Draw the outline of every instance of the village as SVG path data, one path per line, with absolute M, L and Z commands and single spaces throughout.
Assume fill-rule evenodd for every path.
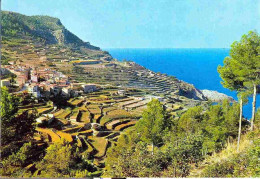
M 11 61 L 8 65 L 3 65 L 1 69 L 2 76 L 6 78 L 1 80 L 1 86 L 6 86 L 13 93 L 26 98 L 33 99 L 30 103 L 20 106 L 17 114 L 21 114 L 26 111 L 31 112 L 36 111 L 36 133 L 34 138 L 36 143 L 40 146 L 45 146 L 49 143 L 56 142 L 60 140 L 65 140 L 71 143 L 76 143 L 82 152 L 88 151 L 94 156 L 95 164 L 102 168 L 104 165 L 104 159 L 107 148 L 115 144 L 120 134 L 133 126 L 141 116 L 143 111 L 148 103 L 155 97 L 163 103 L 164 99 L 158 96 L 149 95 L 137 89 L 114 87 L 116 86 L 85 83 L 80 83 L 71 79 L 62 73 L 50 68 L 44 67 L 37 67 L 26 65 L 17 64 Z
M 92 92 L 97 90 L 96 85 L 94 84 L 90 84 L 74 83 L 70 82 L 68 77 L 62 73 L 49 68 L 41 67 L 35 67 L 18 65 L 14 65 L 13 62 L 10 62 L 10 65 L 4 65 L 1 71 L 3 76 L 4 75 L 12 73 L 16 75 L 15 83 L 9 78 L 1 80 L 1 86 L 5 86 L 8 87 L 13 86 L 17 86 L 18 92 L 27 91 L 33 97 L 38 99 L 43 98 L 48 99 L 52 97 L 56 96 L 60 94 L 65 98 L 76 97 L 83 93 Z M 83 87 L 80 90 L 79 87 Z
M 104 161 L 108 148 L 117 145 L 117 141 L 121 134 L 127 133 L 136 123 L 142 117 L 143 111 L 147 108 L 147 104 L 153 99 L 158 99 L 167 109 L 174 118 L 178 118 L 190 107 L 202 103 L 204 99 L 202 95 L 193 86 L 174 77 L 159 73 L 154 72 L 130 61 L 120 61 L 112 58 L 108 53 L 101 51 L 97 51 L 88 49 L 87 53 L 83 53 L 76 49 L 69 48 L 64 46 L 50 45 L 44 45 L 38 42 L 30 43 L 24 40 L 14 46 L 12 42 L 7 41 L 4 43 L 3 54 L 8 61 L 1 66 L 1 87 L 4 86 L 8 88 L 9 92 L 21 97 L 23 100 L 23 105 L 19 106 L 18 115 L 22 114 L 26 112 L 35 114 L 36 130 L 33 142 L 44 149 L 51 144 L 63 140 L 78 147 L 81 153 L 89 153 L 95 165 L 102 169 L 105 165 Z

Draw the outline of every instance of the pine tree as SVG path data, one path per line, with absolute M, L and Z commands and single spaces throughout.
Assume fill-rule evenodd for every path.
M 254 126 L 255 115 L 256 103 L 256 97 L 258 89 L 258 87 L 260 84 L 260 55 L 259 57 L 260 49 L 260 37 L 258 33 L 256 32 L 250 31 L 247 35 L 243 35 L 240 41 L 239 42 L 235 41 L 231 46 L 230 57 L 232 60 L 231 67 L 234 71 L 233 72 L 239 81 L 243 81 L 243 85 L 247 88 L 253 91 L 252 113 L 251 124 L 251 130 L 253 130 Z
M 170 121 L 165 109 L 158 99 L 153 99 L 152 101 L 147 104 L 147 108 L 143 113 L 142 119 L 137 123 L 137 131 L 142 134 L 141 137 L 143 141 L 151 144 L 152 146 L 152 155 L 154 152 L 154 146 L 158 146 L 162 141 L 162 133 L 169 127 Z

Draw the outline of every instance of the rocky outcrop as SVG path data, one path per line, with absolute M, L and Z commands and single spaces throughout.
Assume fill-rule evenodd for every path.
M 200 100 L 207 100 L 207 98 L 201 91 L 197 89 L 192 85 L 188 83 L 181 81 L 182 83 L 180 84 L 179 91 L 179 95 L 184 96 L 191 99 Z
M 24 38 L 24 36 L 30 36 L 39 39 L 39 38 L 47 44 L 52 44 L 67 45 L 75 47 L 84 47 L 88 49 L 95 50 L 100 50 L 100 48 L 92 45 L 88 42 L 83 41 L 64 27 L 60 20 L 56 18 L 48 16 L 28 16 L 13 12 L 6 11 L 2 11 L 2 28 L 4 29 L 2 32 L 3 37 L 8 36 Z
M 214 102 L 221 102 L 226 99 L 230 101 L 231 102 L 235 102 L 235 100 L 231 97 L 223 93 L 217 92 L 218 91 L 206 90 L 201 90 L 202 94 L 210 100 Z

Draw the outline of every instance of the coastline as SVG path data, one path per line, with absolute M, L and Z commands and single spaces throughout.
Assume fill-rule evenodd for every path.
M 223 64 L 223 59 L 229 55 L 229 48 L 200 49 L 202 48 L 185 49 L 183 48 L 179 49 L 175 48 L 165 49 L 151 49 L 147 48 L 143 49 L 137 48 L 129 49 L 131 48 L 107 48 L 103 50 L 107 50 L 114 58 L 120 61 L 124 59 L 135 62 L 139 64 L 152 71 L 157 72 L 165 73 L 168 75 L 173 76 L 180 80 L 194 85 L 196 89 L 203 90 L 205 89 L 219 92 L 231 97 L 235 100 L 237 100 L 236 93 L 224 88 L 221 84 L 221 79 L 217 71 L 217 66 Z M 248 104 L 243 106 L 244 113 L 244 117 L 251 118 L 251 110 L 252 98 L 249 98 Z M 259 105 L 260 95 L 257 96 L 258 105 Z M 204 51 L 208 52 L 205 54 L 201 53 Z

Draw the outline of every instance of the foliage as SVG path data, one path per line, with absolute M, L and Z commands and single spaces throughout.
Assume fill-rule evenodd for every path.
M 18 106 L 20 102 L 20 99 L 17 97 L 9 93 L 7 88 L 6 87 L 2 87 L 1 90 L 1 102 L 0 100 L 1 108 L 1 117 L 3 125 L 5 125 L 10 124 L 12 117 L 18 110 Z
M 30 113 L 26 111 L 19 115 L 16 114 L 18 110 L 18 104 L 19 106 L 21 99 L 9 93 L 6 87 L 2 87 L 1 90 L 2 93 L 1 98 L 1 112 L 2 128 L 2 132 L 1 136 L 2 140 L 2 144 L 5 145 L 12 141 L 14 141 L 31 138 L 35 130 L 35 113 Z
M 43 160 L 39 162 L 36 166 L 36 168 L 40 171 L 40 175 L 35 175 L 38 177 L 87 177 L 92 176 L 92 172 L 98 171 L 97 170 L 89 160 L 80 154 L 78 149 L 74 146 L 72 146 L 64 140 L 59 141 L 61 142 L 57 142 L 49 146 L 46 151 L 46 155 L 44 156 Z
M 147 144 L 144 143 L 137 139 L 134 133 L 129 134 L 120 136 L 118 144 L 114 147 L 109 149 L 107 153 L 108 156 L 106 160 L 106 170 L 103 176 L 110 177 L 156 177 L 160 176 L 160 173 L 167 165 L 166 155 L 164 155 L 160 152 L 156 152 L 153 156 L 148 149 Z
M 23 172 L 23 168 L 27 165 L 29 164 L 30 160 L 33 155 L 32 151 L 33 147 L 34 147 L 32 143 L 25 143 L 16 154 L 15 152 L 2 162 L 3 166 L 4 167 L 0 168 L 0 175 L 3 176 L 18 176 L 22 174 Z
M 237 134 L 238 116 L 239 107 L 238 103 L 230 104 L 227 100 L 220 104 L 209 106 L 206 110 L 199 106 L 188 109 L 179 119 L 171 120 L 164 110 L 162 105 L 154 99 L 149 105 L 147 109 L 143 114 L 143 118 L 139 120 L 135 126 L 124 135 L 121 135 L 118 140 L 117 145 L 109 149 L 107 153 L 106 166 L 106 171 L 104 176 L 115 177 L 187 177 L 190 172 L 191 164 L 199 165 L 199 162 L 203 160 L 207 155 L 211 155 L 211 153 L 219 151 L 224 148 L 228 138 L 235 138 Z M 153 141 L 156 147 L 153 150 L 152 143 Z
M 202 174 L 203 177 L 259 177 L 260 175 L 260 164 L 259 160 L 260 156 L 260 140 L 258 137 L 254 142 L 253 146 L 252 147 L 248 147 L 245 151 L 242 151 L 238 153 L 234 152 L 233 155 L 227 158 L 217 161 L 214 163 L 207 166 L 206 167 Z M 259 131 L 258 134 L 256 135 L 259 135 Z
M 143 112 L 143 116 L 141 120 L 140 119 L 136 126 L 137 132 L 142 133 L 142 135 L 141 139 L 145 142 L 152 144 L 153 148 L 153 145 L 158 146 L 162 143 L 162 138 L 163 132 L 165 132 L 170 126 L 170 119 L 167 115 L 167 113 L 165 109 L 161 104 L 158 99 L 153 99 L 152 101 L 147 104 L 147 109 Z
M 255 112 L 256 94 L 258 90 L 258 86 L 260 83 L 260 75 L 259 71 L 260 67 L 260 59 L 259 55 L 260 49 L 260 37 L 258 33 L 251 30 L 248 34 L 242 36 L 240 42 L 236 41 L 231 45 L 230 56 L 225 58 L 223 67 L 219 66 L 218 71 L 220 75 L 223 80 L 222 85 L 227 88 L 236 91 L 239 93 L 247 91 L 253 93 L 252 117 L 251 122 L 251 129 L 253 129 L 253 124 L 255 117 Z M 240 98 L 244 95 L 240 94 Z

